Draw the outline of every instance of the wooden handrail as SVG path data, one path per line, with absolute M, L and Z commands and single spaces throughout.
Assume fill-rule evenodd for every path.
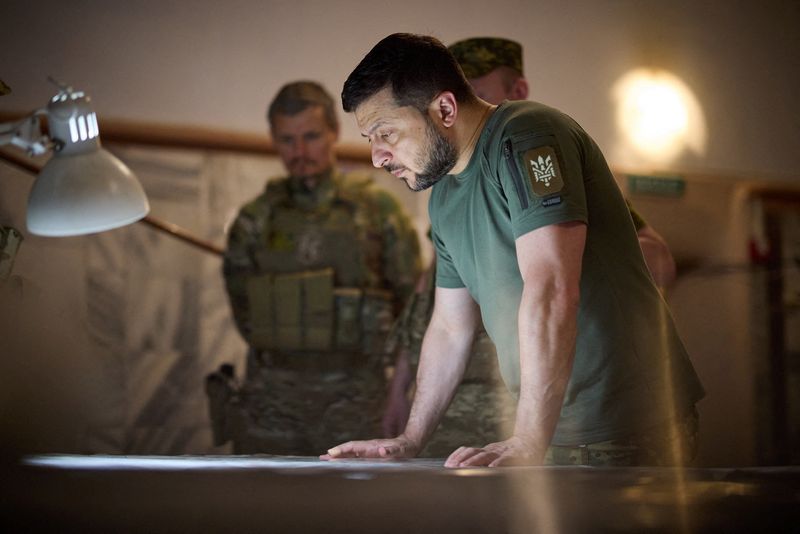
M 269 135 L 189 125 L 173 125 L 116 119 L 100 119 L 99 121 L 100 136 L 103 142 L 165 147 L 169 148 L 215 150 L 264 155 L 274 155 L 278 154 Z M 340 143 L 336 145 L 335 150 L 338 159 L 344 161 L 367 163 L 371 162 L 370 150 L 367 144 Z M 0 123 L 23 119 L 27 114 L 0 111 Z M 47 117 L 42 117 L 44 123 Z
M 224 253 L 224 248 L 209 241 L 196 237 L 187 230 L 177 225 L 148 214 L 140 222 L 169 235 L 185 242 L 195 247 L 206 251 L 221 257 Z
M 269 155 L 277 154 L 270 137 L 265 134 L 256 134 L 198 126 L 172 125 L 115 119 L 101 119 L 100 124 L 101 139 L 108 144 L 116 143 L 199 150 L 214 150 L 248 154 Z M 707 173 L 675 171 L 671 174 L 686 176 L 693 181 L 711 182 L 728 181 L 747 186 L 751 194 L 763 196 L 780 197 L 788 194 L 794 198 L 799 189 L 796 184 L 785 180 L 770 180 L 758 181 Z M 218 245 L 196 237 L 181 227 L 149 215 L 140 222 L 213 254 L 221 255 L 224 249 Z M 335 146 L 338 160 L 358 163 L 371 163 L 369 146 L 361 144 L 343 143 Z M 31 172 L 38 174 L 41 167 L 31 160 L 0 148 L 0 158 Z M 0 111 L 0 123 L 15 121 L 26 117 L 27 113 Z M 629 174 L 638 174 L 625 169 L 615 169 L 615 174 L 619 177 Z
M 107 143 L 129 144 L 184 149 L 225 151 L 239 153 L 265 155 L 276 155 L 277 153 L 270 137 L 265 134 L 254 134 L 206 127 L 171 125 L 114 119 L 102 119 L 99 124 L 102 140 Z M 207 252 L 220 256 L 224 253 L 224 248 L 211 242 L 195 236 L 187 230 L 177 225 L 148 214 L 140 222 Z M 369 146 L 349 144 L 340 144 L 335 147 L 337 158 L 342 161 L 366 163 L 371 161 Z M 42 167 L 30 159 L 11 151 L 0 149 L 0 158 L 36 175 Z M 26 117 L 27 113 L 12 113 L 0 111 L 0 122 L 13 122 Z M 43 117 L 44 126 L 46 129 L 46 117 Z
M 215 150 L 264 155 L 277 155 L 272 140 L 268 135 L 190 125 L 178 125 L 109 118 L 99 118 L 100 138 L 107 143 L 133 144 L 174 148 Z M 723 181 L 752 184 L 753 189 L 784 190 L 797 189 L 798 176 L 785 176 L 761 173 L 758 180 L 741 176 L 734 176 L 724 172 L 704 171 L 695 171 L 676 169 L 667 174 L 688 177 L 691 181 L 714 182 Z M 336 145 L 335 149 L 338 160 L 358 163 L 371 163 L 371 153 L 368 145 L 364 143 L 345 142 Z M 0 123 L 15 121 L 25 117 L 30 113 L 14 112 L 0 110 Z M 651 174 L 644 169 L 630 169 L 612 165 L 612 170 L 617 177 L 629 174 Z M 46 116 L 42 116 L 41 120 L 46 128 Z

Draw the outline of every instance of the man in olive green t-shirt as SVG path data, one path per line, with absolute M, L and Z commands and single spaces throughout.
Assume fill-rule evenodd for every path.
M 423 342 L 414 402 L 405 430 L 394 439 L 348 442 L 332 448 L 322 458 L 415 456 L 430 437 L 463 375 L 476 325 L 480 317 L 497 347 L 503 379 L 518 399 L 515 427 L 511 438 L 479 447 L 458 447 L 444 463 L 450 467 L 579 462 L 589 464 L 610 447 L 622 458 L 621 465 L 682 463 L 686 458 L 672 453 L 685 447 L 689 434 L 684 424 L 704 393 L 659 292 L 648 273 L 625 202 L 597 145 L 570 117 L 539 103 L 517 102 L 493 106 L 475 96 L 450 52 L 435 38 L 397 33 L 379 42 L 348 77 L 342 95 L 345 111 L 354 112 L 359 128 L 371 143 L 373 162 L 417 190 L 433 187 L 429 208 L 437 257 L 436 306 Z

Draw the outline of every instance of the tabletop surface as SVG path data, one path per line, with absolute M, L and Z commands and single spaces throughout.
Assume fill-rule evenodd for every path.
M 7 469 L 0 487 L 0 522 L 26 531 L 135 532 L 412 532 L 416 533 L 487 532 L 527 533 L 532 532 L 787 532 L 800 533 L 800 467 L 689 469 L 659 468 L 529 467 L 444 469 L 442 459 L 379 460 L 357 459 L 326 461 L 313 457 L 271 456 L 183 456 L 41 455 L 24 457 L 12 469 Z

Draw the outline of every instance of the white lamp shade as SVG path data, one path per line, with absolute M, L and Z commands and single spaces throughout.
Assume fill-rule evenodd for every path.
M 88 152 L 73 154 L 56 154 L 45 165 L 34 184 L 28 199 L 27 218 L 28 230 L 33 234 L 45 236 L 65 236 L 89 234 L 123 226 L 139 220 L 149 212 L 149 205 L 143 189 L 131 171 L 124 163 L 102 148 Z

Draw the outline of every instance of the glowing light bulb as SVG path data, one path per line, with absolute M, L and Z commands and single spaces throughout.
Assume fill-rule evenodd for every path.
M 673 158 L 687 147 L 701 154 L 705 146 L 705 128 L 702 113 L 695 97 L 684 83 L 672 74 L 662 71 L 652 71 L 638 68 L 621 78 L 614 87 L 614 95 L 617 105 L 617 123 L 628 145 L 638 154 L 651 160 L 662 162 Z

